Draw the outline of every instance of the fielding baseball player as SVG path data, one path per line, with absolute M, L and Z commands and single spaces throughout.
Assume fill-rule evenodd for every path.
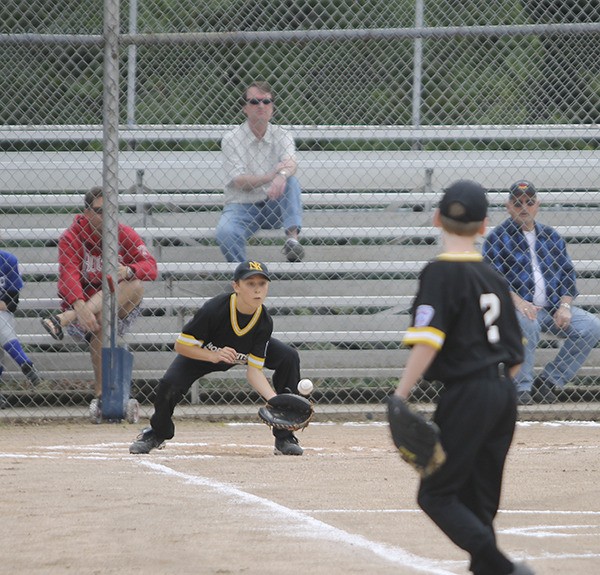
M 246 365 L 246 376 L 250 385 L 267 401 L 279 393 L 297 392 L 297 384 L 300 379 L 300 366 L 298 353 L 294 349 L 271 337 L 273 322 L 266 308 L 263 304 L 267 296 L 270 277 L 266 265 L 256 261 L 245 261 L 238 265 L 233 276 L 233 292 L 216 296 L 204 304 L 184 327 L 175 344 L 176 356 L 159 383 L 154 404 L 155 411 L 150 420 L 150 424 L 130 446 L 130 453 L 147 453 L 162 446 L 163 442 L 174 437 L 175 428 L 172 418 L 174 409 L 196 380 L 212 372 L 229 370 L 236 365 Z M 293 433 L 283 429 L 273 429 L 276 455 L 302 455 L 303 451 Z M 274 391 L 263 373 L 263 367 L 274 369 L 273 380 Z
M 3 359 L 6 353 L 17 363 L 26 377 L 32 385 L 37 385 L 40 381 L 40 377 L 33 363 L 23 349 L 16 335 L 14 313 L 18 307 L 20 291 L 23 287 L 23 282 L 19 272 L 17 257 L 10 253 L 0 249 L 0 376 L 4 370 Z M 6 407 L 6 399 L 0 396 L 0 407 Z
M 512 300 L 505 280 L 486 263 L 475 247 L 476 237 L 484 233 L 487 220 L 487 199 L 484 189 L 475 182 L 464 180 L 453 183 L 446 189 L 434 216 L 434 226 L 442 228 L 443 252 L 422 270 L 411 323 L 403 342 L 412 347 L 406 366 L 395 393 L 404 400 L 422 375 L 429 381 L 440 381 L 443 387 L 434 417 L 446 455 L 446 462 L 432 475 L 421 479 L 417 501 L 424 511 L 453 542 L 471 555 L 470 570 L 477 575 L 533 574 L 526 564 L 514 564 L 498 549 L 493 524 L 499 504 L 504 464 L 513 436 L 517 412 L 515 388 L 511 378 L 518 370 L 523 359 L 523 343 Z

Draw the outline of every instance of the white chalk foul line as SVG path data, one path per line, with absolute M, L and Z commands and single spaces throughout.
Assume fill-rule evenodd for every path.
M 401 548 L 373 542 L 362 536 L 347 532 L 316 519 L 302 512 L 291 509 L 267 499 L 248 493 L 230 485 L 209 478 L 182 473 L 174 470 L 164 465 L 142 460 L 137 463 L 159 473 L 175 477 L 193 485 L 209 488 L 225 496 L 252 507 L 255 512 L 268 511 L 269 520 L 272 522 L 275 515 L 284 520 L 286 526 L 290 526 L 290 519 L 294 522 L 293 532 L 295 536 L 301 535 L 307 537 L 318 539 L 319 541 L 328 540 L 333 542 L 342 543 L 371 552 L 387 561 L 425 573 L 436 575 L 455 575 L 455 573 L 443 569 L 438 562 L 412 554 Z

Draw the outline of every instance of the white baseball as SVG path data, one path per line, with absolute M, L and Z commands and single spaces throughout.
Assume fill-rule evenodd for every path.
M 299 393 L 305 396 L 309 395 L 313 390 L 314 386 L 311 380 L 306 378 L 299 381 L 297 387 Z

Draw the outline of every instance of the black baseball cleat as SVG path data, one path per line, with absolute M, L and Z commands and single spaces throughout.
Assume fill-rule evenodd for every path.
M 147 454 L 153 449 L 162 449 L 164 446 L 164 441 L 156 436 L 152 428 L 148 427 L 143 430 L 138 436 L 136 440 L 130 445 L 129 450 L 130 454 Z
M 525 390 L 526 391 L 523 391 L 517 392 L 517 404 L 520 405 L 530 405 L 534 403 L 534 400 L 530 392 Z
M 552 404 L 557 402 L 558 398 L 555 392 L 556 387 L 541 377 L 537 377 L 533 384 L 534 393 L 532 395 L 534 402 L 542 404 Z
M 299 444 L 297 439 L 293 434 L 282 438 L 276 438 L 275 442 L 274 455 L 290 455 L 299 456 L 303 454 L 303 450 Z
M 38 386 L 41 382 L 41 378 L 38 371 L 32 363 L 24 363 L 21 367 L 21 371 L 25 376 L 32 386 Z
M 305 252 L 303 247 L 297 239 L 293 238 L 288 238 L 285 242 L 282 251 L 286 258 L 290 262 L 300 262 L 303 260 Z
M 527 564 L 523 562 L 514 563 L 513 570 L 510 575 L 535 575 L 535 573 Z

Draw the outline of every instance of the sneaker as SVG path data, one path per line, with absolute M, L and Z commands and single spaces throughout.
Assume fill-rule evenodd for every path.
M 292 434 L 292 435 L 281 438 L 276 438 L 275 442 L 274 455 L 292 455 L 299 456 L 303 454 L 303 450 L 298 443 L 298 439 Z
M 536 403 L 547 404 L 552 404 L 557 402 L 558 398 L 554 391 L 555 387 L 551 384 L 539 376 L 534 382 L 533 386 L 534 390 L 533 399 Z
M 523 562 L 513 563 L 513 570 L 510 575 L 535 575 L 535 573 L 528 565 Z
M 30 383 L 31 385 L 36 386 L 41 383 L 41 378 L 38 371 L 33 364 L 29 363 L 24 363 L 21 367 L 22 372 Z
M 303 260 L 305 254 L 304 249 L 298 240 L 293 238 L 288 238 L 285 243 L 282 250 L 283 253 L 286 257 L 289 262 L 299 262 Z
M 517 405 L 530 405 L 534 403 L 534 400 L 530 393 L 531 392 L 524 390 L 526 391 L 521 391 L 517 393 Z
M 132 454 L 147 454 L 153 449 L 162 449 L 164 446 L 164 441 L 156 436 L 152 428 L 148 427 L 143 430 L 138 436 L 134 442 L 130 446 L 128 451 Z
M 102 397 L 97 397 L 92 399 L 90 403 L 88 411 L 91 423 L 98 424 L 102 423 L 103 416 L 102 413 Z

